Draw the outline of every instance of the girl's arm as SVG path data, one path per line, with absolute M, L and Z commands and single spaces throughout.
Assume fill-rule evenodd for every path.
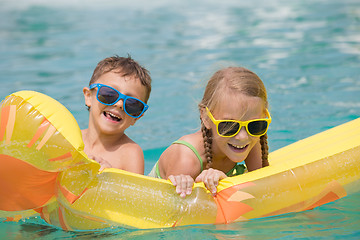
M 169 179 L 173 184 L 176 188 L 176 192 L 180 194 L 181 197 L 191 194 L 194 181 L 194 178 L 200 174 L 201 168 L 200 163 L 196 156 L 192 151 L 192 150 L 185 146 L 180 144 L 174 144 L 167 148 L 161 156 L 158 163 L 159 165 L 159 170 L 160 174 L 163 179 Z

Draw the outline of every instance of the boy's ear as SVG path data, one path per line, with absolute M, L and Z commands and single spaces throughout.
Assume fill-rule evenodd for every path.
M 83 90 L 84 97 L 85 101 L 85 105 L 88 107 L 91 107 L 91 92 L 89 88 L 88 87 L 84 87 Z
M 211 128 L 210 120 L 208 116 L 207 115 L 206 110 L 203 106 L 203 108 L 201 108 L 200 112 L 200 116 L 203 123 L 206 128 L 209 129 Z

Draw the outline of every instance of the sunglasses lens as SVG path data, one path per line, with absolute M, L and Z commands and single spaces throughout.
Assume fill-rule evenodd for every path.
M 99 101 L 105 104 L 114 104 L 117 100 L 119 96 L 119 94 L 114 90 L 110 88 L 105 86 L 101 86 L 99 89 L 98 93 L 98 97 L 97 95 Z
M 235 122 L 222 121 L 224 122 L 220 122 L 218 126 L 218 131 L 220 135 L 225 136 L 230 136 L 236 134 L 236 133 L 239 129 L 239 123 Z
M 266 132 L 268 125 L 267 121 L 259 120 L 258 121 L 254 121 L 249 123 L 248 126 L 248 131 L 253 135 L 262 135 Z
M 125 108 L 127 113 L 132 116 L 137 117 L 143 112 L 144 107 L 145 107 L 143 103 L 138 100 L 134 98 L 127 98 L 125 102 Z

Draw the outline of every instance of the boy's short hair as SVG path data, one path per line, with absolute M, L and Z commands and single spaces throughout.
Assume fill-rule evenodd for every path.
M 116 54 L 115 56 L 106 58 L 99 62 L 94 70 L 93 74 L 89 83 L 89 87 L 93 83 L 104 74 L 113 71 L 120 74 L 124 77 L 126 76 L 133 77 L 139 79 L 142 85 L 146 87 L 147 90 L 145 98 L 146 104 L 150 96 L 151 88 L 151 78 L 148 70 L 143 67 L 129 56 L 125 57 L 120 57 Z

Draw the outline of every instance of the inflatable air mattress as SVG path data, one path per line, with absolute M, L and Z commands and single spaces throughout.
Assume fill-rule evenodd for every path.
M 106 228 L 112 226 L 122 226 L 128 228 L 162 228 L 198 224 L 225 224 L 252 219 L 308 210 L 338 199 L 360 190 L 360 118 L 315 135 L 270 153 L 269 158 L 270 166 L 252 172 L 222 180 L 218 187 L 218 193 L 214 198 L 206 189 L 202 183 L 196 183 L 191 195 L 181 199 L 169 181 L 149 177 L 109 168 L 99 172 L 100 165 L 86 156 L 79 127 L 71 113 L 57 101 L 41 93 L 30 91 L 21 91 L 12 94 L 2 101 L 0 111 L 0 218 L 4 221 L 14 221 L 38 214 L 48 223 L 66 230 L 81 230 Z

